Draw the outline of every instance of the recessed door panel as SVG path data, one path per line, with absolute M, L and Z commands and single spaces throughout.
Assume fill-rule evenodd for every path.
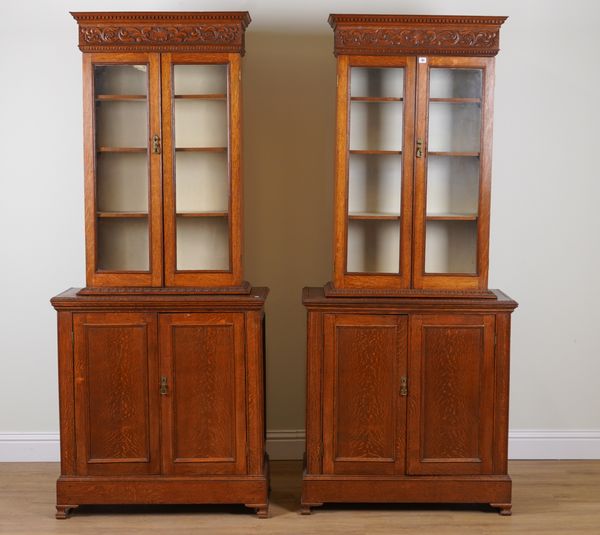
M 409 364 L 409 377 L 408 446 L 407 463 L 408 473 L 418 475 L 491 473 L 494 408 L 494 315 L 419 315 L 411 317 Z
M 401 377 L 405 375 L 406 343 L 406 316 L 396 316 L 326 315 L 324 329 L 325 350 L 324 359 L 324 398 L 323 444 L 324 448 L 323 467 L 325 473 L 346 474 L 398 474 L 404 471 L 405 398 L 401 392 Z
M 244 473 L 246 469 L 245 447 L 246 441 L 244 341 L 243 336 L 243 314 L 164 314 L 160 318 L 161 340 L 161 367 L 163 419 L 163 461 L 165 473 L 182 474 L 207 474 Z
M 156 337 L 156 314 L 119 313 L 102 314 L 78 314 L 74 315 L 75 395 L 77 458 L 78 474 L 94 475 L 158 473 L 160 468 L 158 406 L 158 371 Z

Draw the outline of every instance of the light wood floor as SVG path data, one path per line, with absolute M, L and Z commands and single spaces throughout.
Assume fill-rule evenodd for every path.
M 513 480 L 513 517 L 502 517 L 485 507 L 382 505 L 327 506 L 316 510 L 312 516 L 300 516 L 297 512 L 299 505 L 301 469 L 299 462 L 272 462 L 271 519 L 259 520 L 243 506 L 80 507 L 69 520 L 54 520 L 54 487 L 59 465 L 52 463 L 0 463 L 0 533 L 4 535 L 31 534 L 71 534 L 84 535 L 109 533 L 113 535 L 138 534 L 178 534 L 204 533 L 212 535 L 261 534 L 343 534 L 347 535 L 412 533 L 427 534 L 496 534 L 500 533 L 555 534 L 600 534 L 600 461 L 517 461 L 511 463 L 510 470 Z

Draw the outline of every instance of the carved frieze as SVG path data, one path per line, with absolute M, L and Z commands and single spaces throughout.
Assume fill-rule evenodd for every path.
M 505 19 L 501 17 L 442 17 L 331 15 L 330 22 L 335 32 L 335 55 L 344 54 L 388 55 L 425 55 L 430 54 L 448 55 L 493 56 L 499 52 L 499 29 Z
M 113 13 L 109 14 L 81 13 L 73 13 L 79 24 L 79 48 L 85 52 L 118 51 L 185 51 L 244 52 L 244 30 L 250 18 L 244 13 L 230 15 L 218 13 L 160 13 Z

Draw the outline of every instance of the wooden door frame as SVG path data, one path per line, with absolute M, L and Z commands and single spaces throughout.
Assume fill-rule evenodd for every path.
M 345 313 L 341 314 L 327 313 L 323 315 L 323 335 L 324 345 L 323 358 L 322 435 L 323 445 L 322 474 L 365 474 L 400 475 L 405 473 L 406 398 L 400 394 L 400 377 L 406 375 L 407 359 L 408 316 L 399 314 L 359 314 Z M 394 428 L 394 458 L 387 463 L 375 460 L 355 461 L 348 460 L 336 461 L 337 446 L 336 441 L 338 427 L 337 422 L 337 386 L 338 382 L 337 361 L 337 341 L 336 330 L 340 327 L 366 327 L 395 328 L 397 336 L 394 363 L 394 370 L 390 371 L 394 377 L 393 395 L 396 401 L 392 400 Z
M 242 285 L 242 226 L 243 216 L 242 195 L 241 130 L 242 126 L 241 107 L 241 59 L 238 53 L 192 53 L 168 52 L 161 54 L 163 150 L 164 225 L 165 285 L 171 287 L 218 287 L 238 286 Z M 200 65 L 227 65 L 228 73 L 228 161 L 229 183 L 229 211 L 228 215 L 229 237 L 229 269 L 221 271 L 209 270 L 177 270 L 177 256 L 175 190 L 176 186 L 174 148 L 174 107 L 172 67 L 177 64 Z
M 406 56 L 398 57 L 357 56 L 339 55 L 337 63 L 337 103 L 335 165 L 333 242 L 334 260 L 334 274 L 333 283 L 336 288 L 405 289 L 410 287 L 411 278 L 412 224 L 413 168 L 415 105 L 415 87 L 416 65 L 414 57 Z M 347 268 L 348 242 L 348 220 L 350 112 L 350 71 L 351 67 L 395 67 L 404 69 L 403 121 L 400 238 L 400 257 L 398 261 L 399 273 L 348 273 Z
M 160 474 L 160 428 L 158 380 L 157 314 L 145 312 L 75 312 L 73 316 L 73 357 L 74 385 L 73 396 L 74 404 L 76 471 L 78 475 Z M 85 328 L 92 325 L 99 327 L 143 327 L 146 332 L 146 355 L 147 361 L 146 394 L 146 410 L 149 458 L 144 460 L 137 459 L 131 460 L 91 459 L 89 433 L 91 426 L 89 404 L 89 380 L 88 376 L 89 356 L 85 342 L 86 336 Z
M 424 140 L 424 158 L 415 158 L 414 173 L 414 229 L 412 283 L 413 288 L 427 290 L 487 290 L 489 259 L 489 231 L 490 209 L 494 79 L 495 57 L 458 57 L 426 56 L 427 63 L 417 63 L 416 104 L 416 125 L 415 138 Z M 482 69 L 482 93 L 481 110 L 479 188 L 477 228 L 476 274 L 433 274 L 425 272 L 425 240 L 427 193 L 428 129 L 429 92 L 429 73 L 431 67 L 448 68 L 463 68 Z
M 408 355 L 408 374 L 409 382 L 406 445 L 407 443 L 407 474 L 412 475 L 472 475 L 493 473 L 494 465 L 494 420 L 496 395 L 495 390 L 495 314 L 411 314 L 409 327 L 410 345 Z M 479 423 L 478 443 L 481 455 L 478 459 L 424 459 L 422 453 L 423 429 L 427 423 L 423 421 L 423 378 L 423 332 L 426 327 L 437 328 L 450 327 L 478 328 L 482 329 L 482 355 L 480 375 L 482 382 L 480 386 Z
M 244 313 L 228 312 L 211 313 L 205 312 L 196 312 L 192 313 L 161 313 L 159 318 L 160 362 L 160 375 L 167 378 L 168 389 L 165 395 L 161 395 L 162 473 L 166 475 L 200 475 L 243 474 L 247 473 L 247 448 L 248 426 L 246 416 L 246 352 L 244 336 L 245 322 Z M 236 456 L 230 461 L 205 459 L 195 460 L 188 459 L 184 462 L 178 464 L 175 458 L 174 445 L 175 441 L 174 402 L 174 395 L 177 389 L 175 378 L 174 362 L 173 327 L 185 325 L 194 326 L 232 326 L 234 330 L 234 360 L 233 364 L 235 388 L 235 438 L 233 442 Z
M 160 86 L 160 53 L 114 53 L 83 53 L 84 164 L 86 267 L 86 283 L 88 287 L 118 287 L 122 286 L 153 287 L 161 286 L 163 281 L 163 263 L 162 244 L 163 240 L 162 217 L 162 156 L 151 151 L 151 140 L 153 135 L 161 136 L 160 107 L 161 103 Z M 144 64 L 148 66 L 147 106 L 148 114 L 147 150 L 148 164 L 148 222 L 149 268 L 148 272 L 126 271 L 99 271 L 97 265 L 98 261 L 96 173 L 97 149 L 95 139 L 95 107 L 94 66 L 98 64 L 111 65 Z

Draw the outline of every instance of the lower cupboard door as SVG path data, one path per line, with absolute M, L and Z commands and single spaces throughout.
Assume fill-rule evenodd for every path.
M 417 475 L 473 475 L 492 473 L 493 457 L 494 390 L 494 349 L 495 315 L 454 314 L 449 315 L 415 315 L 410 318 L 410 334 L 408 398 L 407 473 Z
M 75 313 L 74 318 L 75 421 L 77 468 L 78 475 L 115 475 L 158 474 L 160 470 L 159 439 L 159 409 L 157 331 L 157 316 L 153 313 L 106 313 Z
M 242 474 L 246 472 L 246 443 L 244 313 L 179 313 L 175 314 L 160 314 L 160 335 L 163 468 L 164 473 L 176 475 Z
M 406 376 L 407 316 L 393 315 L 325 314 L 324 320 L 323 447 L 323 472 L 329 474 L 403 474 L 405 462 L 404 451 L 406 400 L 403 394 L 401 377 Z

